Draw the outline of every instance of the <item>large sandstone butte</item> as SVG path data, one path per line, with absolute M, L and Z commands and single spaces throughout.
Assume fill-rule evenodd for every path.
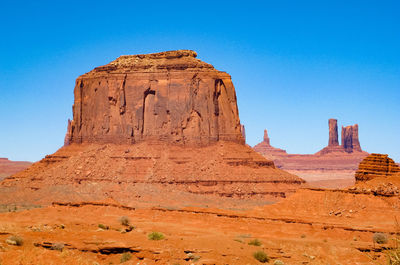
M 342 128 L 342 144 L 339 145 L 337 119 L 329 119 L 328 123 L 329 127 L 329 133 L 328 146 L 314 154 L 289 154 L 284 150 L 271 146 L 269 138 L 266 129 L 264 132 L 264 138 L 262 142 L 254 146 L 253 149 L 268 159 L 273 160 L 276 166 L 289 172 L 297 175 L 306 180 L 312 185 L 317 187 L 332 188 L 341 188 L 354 185 L 354 174 L 357 169 L 360 162 L 368 153 L 361 150 L 358 135 L 358 125 L 348 126 Z
M 355 175 L 356 182 L 368 181 L 375 178 L 392 176 L 400 171 L 400 167 L 386 154 L 380 154 L 372 153 L 361 161 Z
M 116 60 L 79 77 L 74 91 L 73 120 L 69 122 L 64 147 L 31 166 L 28 170 L 5 179 L 0 185 L 0 202 L 15 202 L 16 198 L 22 202 L 49 203 L 55 200 L 65 201 L 100 200 L 111 197 L 127 204 L 133 198 L 160 203 L 171 200 L 187 203 L 203 200 L 205 195 L 243 199 L 256 199 L 256 203 L 284 198 L 295 191 L 305 181 L 276 167 L 273 162 L 266 159 L 244 144 L 244 132 L 239 119 L 235 90 L 230 77 L 227 73 L 216 70 L 213 66 L 196 59 L 196 52 L 181 50 L 144 55 L 121 56 Z
M 69 122 L 66 143 L 135 143 L 147 140 L 160 140 L 172 143 L 203 145 L 220 140 L 231 141 L 241 143 L 245 141 L 242 136 L 234 86 L 228 74 L 217 70 L 211 65 L 196 59 L 196 52 L 188 50 L 180 50 L 144 55 L 134 55 L 122 56 L 107 65 L 96 68 L 90 72 L 81 76 L 77 79 L 74 92 L 75 98 L 73 109 L 73 120 Z

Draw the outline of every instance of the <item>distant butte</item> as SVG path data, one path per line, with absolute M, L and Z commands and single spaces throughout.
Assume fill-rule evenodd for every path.
M 21 171 L 25 169 L 31 165 L 32 164 L 31 162 L 21 161 L 11 161 L 7 158 L 0 158 L 0 180 L 11 175 Z
M 329 119 L 329 137 L 328 146 L 324 148 L 316 154 L 321 155 L 326 154 L 334 152 L 343 152 L 352 153 L 363 152 L 361 148 L 359 140 L 358 131 L 358 124 L 350 126 L 342 127 L 341 140 L 341 145 L 339 145 L 338 137 L 338 133 L 337 120 L 335 119 Z
M 273 160 L 276 166 L 301 177 L 309 182 L 312 186 L 328 188 L 343 188 L 354 184 L 354 174 L 361 160 L 369 154 L 366 152 L 362 151 L 359 141 L 358 132 L 358 125 L 342 127 L 342 134 L 341 145 L 339 145 L 338 128 L 336 119 L 329 119 L 328 123 L 329 127 L 329 133 L 328 146 L 314 154 L 289 154 L 284 150 L 271 146 L 269 138 L 266 129 L 264 132 L 264 138 L 262 142 L 254 146 L 253 149 L 268 159 Z

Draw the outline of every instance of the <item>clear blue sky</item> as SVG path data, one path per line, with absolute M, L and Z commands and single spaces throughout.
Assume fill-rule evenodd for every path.
M 328 118 L 338 118 L 339 126 L 359 123 L 361 147 L 369 152 L 387 153 L 399 163 L 400 157 L 400 1 L 194 1 L 2 1 L 0 13 L 0 156 L 16 160 L 36 161 L 62 146 L 68 119 L 72 117 L 73 90 L 76 77 L 98 66 L 106 64 L 122 54 L 147 53 L 178 49 L 191 49 L 198 52 L 199 58 L 230 74 L 236 87 L 241 122 L 246 126 L 248 144 L 253 145 L 261 141 L 264 127 L 269 130 L 271 143 L 292 153 L 314 153 L 328 144 Z

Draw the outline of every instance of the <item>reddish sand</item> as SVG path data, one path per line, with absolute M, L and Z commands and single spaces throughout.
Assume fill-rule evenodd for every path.
M 279 259 L 288 264 L 371 264 L 373 258 L 382 263 L 386 258 L 381 248 L 389 245 L 374 245 L 371 238 L 375 232 L 384 232 L 392 237 L 397 230 L 396 221 L 400 216 L 400 201 L 398 196 L 386 197 L 342 191 L 309 190 L 305 189 L 276 204 L 239 209 L 220 209 L 201 207 L 184 207 L 182 202 L 176 202 L 173 206 L 166 204 L 153 207 L 144 206 L 141 200 L 132 200 L 128 206 L 123 206 L 112 199 L 96 203 L 58 204 L 45 208 L 0 214 L 0 259 L 3 264 L 118 264 L 123 252 L 130 252 L 133 258 L 124 264 L 260 264 L 251 256 L 255 251 L 262 250 L 273 260 Z M 126 233 L 117 230 L 125 229 L 118 221 L 121 216 L 128 216 L 135 229 Z M 24 239 L 23 246 L 6 245 L 5 240 L 11 235 L 18 235 Z M 166 238 L 159 241 L 148 240 L 147 235 L 153 231 L 162 232 Z M 247 243 L 256 238 L 261 241 L 262 246 L 252 246 Z M 65 248 L 61 251 L 50 249 L 61 242 Z M 109 226 L 109 230 L 99 229 L 98 224 Z M 199 256 L 198 262 L 193 260 L 193 256 Z M 214 197 L 216 205 L 218 199 Z

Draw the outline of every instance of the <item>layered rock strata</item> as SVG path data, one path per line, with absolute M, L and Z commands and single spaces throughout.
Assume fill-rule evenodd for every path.
M 400 172 L 400 167 L 386 154 L 380 154 L 372 153 L 361 161 L 355 175 L 356 182 L 361 182 L 370 180 L 375 178 L 382 177 L 386 177 L 391 176 L 399 172 Z

